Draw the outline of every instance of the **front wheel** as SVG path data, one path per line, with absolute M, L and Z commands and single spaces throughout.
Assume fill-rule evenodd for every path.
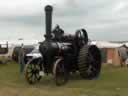
M 53 69 L 53 75 L 57 86 L 58 85 L 59 86 L 65 84 L 68 80 L 68 73 L 64 64 L 64 59 L 63 58 L 59 58 L 55 61 Z
M 40 80 L 41 79 L 41 75 L 40 77 L 39 72 L 41 71 L 41 67 L 40 66 L 39 61 L 32 61 L 34 60 L 30 61 L 30 62 L 26 64 L 25 69 L 25 77 L 27 81 L 29 84 L 33 84 Z

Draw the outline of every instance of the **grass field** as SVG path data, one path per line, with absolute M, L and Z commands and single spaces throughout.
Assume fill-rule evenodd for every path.
M 0 65 L 0 96 L 128 96 L 128 68 L 123 68 L 110 66 L 106 66 L 102 67 L 101 75 L 100 75 L 99 79 L 95 80 L 83 80 L 80 76 L 76 75 L 71 76 L 69 81 L 66 85 L 59 87 L 56 86 L 52 78 L 53 77 L 48 77 L 42 78 L 42 80 L 38 83 L 34 85 L 29 85 L 26 81 L 24 77 L 24 75 L 19 73 L 19 65 L 14 62 L 12 62 L 4 65 Z

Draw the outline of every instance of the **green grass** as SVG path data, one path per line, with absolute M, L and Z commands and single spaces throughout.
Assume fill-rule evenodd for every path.
M 84 80 L 78 75 L 73 75 L 71 76 L 69 81 L 66 85 L 59 87 L 56 86 L 52 78 L 53 77 L 47 77 L 47 76 L 41 79 L 42 80 L 38 83 L 33 85 L 29 85 L 26 81 L 24 77 L 24 75 L 19 73 L 19 66 L 15 62 L 11 62 L 11 63 L 0 65 L 0 96 L 128 96 L 128 68 L 124 67 L 124 68 L 109 66 L 103 66 L 102 69 L 100 77 L 96 80 Z

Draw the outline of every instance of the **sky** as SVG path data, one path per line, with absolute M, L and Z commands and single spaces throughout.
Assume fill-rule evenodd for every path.
M 1 0 L 0 7 L 0 40 L 16 40 L 20 38 L 34 40 L 44 40 L 43 34 L 44 36 L 45 32 L 45 18 L 44 7 L 48 4 L 53 6 L 53 21 L 52 28 L 54 28 L 56 24 L 59 24 L 62 29 L 67 33 L 75 34 L 75 31 L 79 29 L 84 28 L 87 30 L 89 37 L 92 40 L 116 41 L 128 41 L 128 11 L 127 13 L 128 5 L 128 0 Z

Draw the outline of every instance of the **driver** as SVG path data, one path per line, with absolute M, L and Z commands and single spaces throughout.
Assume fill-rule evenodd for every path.
M 54 38 L 54 39 L 59 40 L 60 40 L 64 33 L 63 28 L 62 30 L 58 24 L 57 24 L 55 28 L 53 29 L 53 33 L 55 37 Z

